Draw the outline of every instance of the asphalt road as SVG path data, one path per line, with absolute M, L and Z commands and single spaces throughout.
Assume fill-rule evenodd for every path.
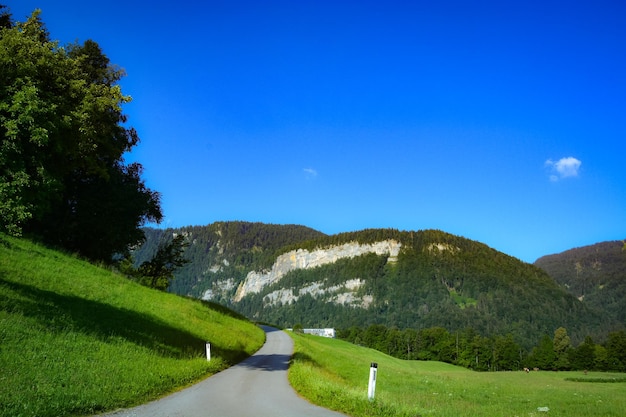
M 293 352 L 293 340 L 285 333 L 273 328 L 263 326 L 267 336 L 266 344 L 255 354 L 246 360 L 191 387 L 150 403 L 133 408 L 121 410 L 100 416 L 115 417 L 243 417 L 247 416 L 264 417 L 298 416 L 323 417 L 338 417 L 343 415 L 311 404 L 298 396 L 288 382 L 287 373 L 290 359 Z

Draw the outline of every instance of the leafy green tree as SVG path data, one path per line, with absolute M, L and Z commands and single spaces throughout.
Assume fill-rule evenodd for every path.
M 94 41 L 63 47 L 51 40 L 37 9 L 25 22 L 5 25 L 6 19 L 0 21 L 0 99 L 0 230 L 16 235 L 26 233 L 41 237 L 45 241 L 95 260 L 110 262 L 114 254 L 127 252 L 128 247 L 143 241 L 143 233 L 139 227 L 148 221 L 159 222 L 162 217 L 159 194 L 147 188 L 141 179 L 142 167 L 138 164 L 125 164 L 123 156 L 137 144 L 139 139 L 135 131 L 124 126 L 127 120 L 121 109 L 122 105 L 130 101 L 117 84 L 124 74 L 122 70 L 112 65 Z
M 464 330 L 460 335 L 457 332 L 457 340 L 456 347 L 458 352 L 455 363 L 464 367 L 476 369 L 476 367 L 480 362 L 480 349 L 481 345 L 480 340 L 480 335 L 473 328 L 469 327 Z
M 494 370 L 515 370 L 521 368 L 520 363 L 520 347 L 514 340 L 512 335 L 508 334 L 507 336 L 496 336 L 494 340 L 493 349 L 493 365 Z
M 595 369 L 595 345 L 591 337 L 587 336 L 583 342 L 576 348 L 570 350 L 569 359 L 570 365 L 572 369 L 577 370 L 588 370 Z
M 605 346 L 606 348 L 607 359 L 608 365 L 611 370 L 620 371 L 622 372 L 626 371 L 626 331 L 620 331 L 618 332 L 613 332 L 609 333 Z
M 469 366 L 472 369 L 479 371 L 486 371 L 490 369 L 490 362 L 492 358 L 491 352 L 492 348 L 491 347 L 492 343 L 490 339 L 479 335 L 475 335 L 469 344 L 473 356 Z
M 164 291 L 169 287 L 171 281 L 174 277 L 174 271 L 188 263 L 188 261 L 184 256 L 184 252 L 188 244 L 184 235 L 176 235 L 168 242 L 163 242 L 152 259 L 141 264 L 136 272 L 139 282 L 147 286 Z
M 365 332 L 363 336 L 363 341 L 365 345 L 372 348 L 383 352 L 387 351 L 386 339 L 387 333 L 387 329 L 384 325 L 374 324 L 368 327 Z
M 540 344 L 533 349 L 528 359 L 530 366 L 542 369 L 551 369 L 555 368 L 556 356 L 554 348 L 554 340 L 547 335 L 544 336 L 539 343 Z
M 387 330 L 385 343 L 386 349 L 384 352 L 391 356 L 398 357 L 403 357 L 405 354 L 405 348 L 403 334 L 396 326 L 392 328 Z
M 611 370 L 608 360 L 607 351 L 605 347 L 597 343 L 594 348 L 594 364 L 592 369 L 603 371 Z
M 431 327 L 433 328 L 422 329 L 419 333 L 420 342 L 419 359 L 432 360 L 437 360 L 452 363 L 455 355 L 455 338 L 451 336 L 445 328 L 439 327 Z
M 572 348 L 570 338 L 567 334 L 567 330 L 563 327 L 559 327 L 555 332 L 553 343 L 554 343 L 554 349 L 556 358 L 555 363 L 556 368 L 560 370 L 566 370 L 570 368 L 569 357 L 569 352 Z

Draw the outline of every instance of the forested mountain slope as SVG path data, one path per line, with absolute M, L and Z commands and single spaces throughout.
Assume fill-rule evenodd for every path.
M 134 251 L 135 264 L 139 264 L 151 258 L 157 250 L 159 244 L 172 238 L 172 234 L 184 234 L 188 239 L 189 246 L 185 252 L 185 256 L 191 262 L 176 272 L 176 278 L 172 283 L 169 290 L 176 293 L 201 298 L 207 290 L 211 290 L 213 282 L 223 280 L 238 284 L 250 270 L 270 268 L 280 248 L 326 235 L 307 227 L 296 225 L 279 225 L 235 221 L 231 222 L 217 222 L 207 226 L 191 226 L 174 229 L 159 229 L 145 228 L 146 243 Z M 213 299 L 225 303 L 229 298 L 228 293 L 223 296 L 219 292 Z
M 604 310 L 608 315 L 617 319 L 626 327 L 626 254 L 623 241 L 610 241 L 573 249 L 557 254 L 550 255 L 539 258 L 534 264 L 545 270 L 556 282 L 560 284 L 569 292 L 590 307 Z
M 543 270 L 490 248 L 484 244 L 436 230 L 405 232 L 389 229 L 374 229 L 328 236 L 302 226 L 280 226 L 235 222 L 165 231 L 168 233 L 186 233 L 191 244 L 187 251 L 192 262 L 177 274 L 170 291 L 221 302 L 252 318 L 285 326 L 324 327 L 344 328 L 380 324 L 390 327 L 419 329 L 440 326 L 452 331 L 471 328 L 484 335 L 512 334 L 521 346 L 532 347 L 545 335 L 553 335 L 556 328 L 564 326 L 576 344 L 588 335 L 600 339 L 615 327 L 615 322 L 581 302 L 562 288 Z M 148 231 L 148 246 L 162 232 Z

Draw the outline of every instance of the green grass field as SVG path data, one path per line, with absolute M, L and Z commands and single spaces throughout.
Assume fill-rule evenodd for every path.
M 141 403 L 181 388 L 233 364 L 256 351 L 264 342 L 264 334 L 259 328 L 222 308 L 141 287 L 107 270 L 28 242 L 0 235 L 0 417 L 88 415 Z M 566 372 L 520 372 L 480 373 L 438 362 L 402 361 L 375 351 L 337 340 L 294 334 L 296 348 L 289 374 L 290 382 L 302 396 L 317 404 L 354 416 L 478 416 L 580 416 L 601 417 L 626 415 L 626 374 Z M 370 362 L 379 363 L 376 398 L 372 403 L 366 399 Z M 206 362 L 204 348 L 206 339 L 211 341 L 214 360 Z
M 450 417 L 547 416 L 622 417 L 626 415 L 626 385 L 623 374 L 568 372 L 514 372 L 480 373 L 440 362 L 404 361 L 390 357 L 380 352 L 341 341 L 306 335 L 293 334 L 296 346 L 292 365 L 289 371 L 290 382 L 299 394 L 316 404 L 356 417 L 367 416 L 431 416 Z M 375 400 L 371 403 L 367 398 L 370 362 L 378 362 L 378 374 Z M 573 382 L 565 378 L 582 378 L 586 380 L 623 381 L 614 383 Z
M 145 288 L 127 280 L 107 270 L 28 242 L 0 235 L 0 417 L 89 415 L 107 410 L 139 404 L 180 388 L 221 370 L 255 352 L 264 343 L 264 332 L 254 325 L 201 302 Z M 211 341 L 213 360 L 207 363 L 205 355 L 205 341 Z

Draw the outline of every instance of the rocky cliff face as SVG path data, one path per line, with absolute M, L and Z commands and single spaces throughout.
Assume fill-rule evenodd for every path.
M 300 297 L 306 294 L 311 294 L 315 299 L 321 296 L 329 302 L 340 305 L 351 307 L 368 308 L 373 301 L 373 297 L 369 295 L 356 296 L 356 292 L 365 282 L 359 278 L 355 278 L 344 282 L 343 285 L 325 286 L 324 282 L 314 282 L 307 286 L 296 291 L 292 288 L 285 288 L 271 292 L 264 299 L 264 306 L 286 305 L 297 302 Z
M 402 245 L 394 240 L 387 240 L 369 244 L 361 244 L 353 242 L 327 248 L 310 251 L 304 249 L 300 249 L 285 253 L 277 258 L 270 271 L 252 271 L 248 273 L 245 279 L 239 286 L 233 300 L 237 302 L 247 295 L 260 292 L 264 287 L 276 283 L 289 272 L 298 269 L 308 269 L 332 263 L 344 258 L 351 258 L 370 253 L 374 253 L 378 255 L 388 255 L 390 263 L 396 261 Z

